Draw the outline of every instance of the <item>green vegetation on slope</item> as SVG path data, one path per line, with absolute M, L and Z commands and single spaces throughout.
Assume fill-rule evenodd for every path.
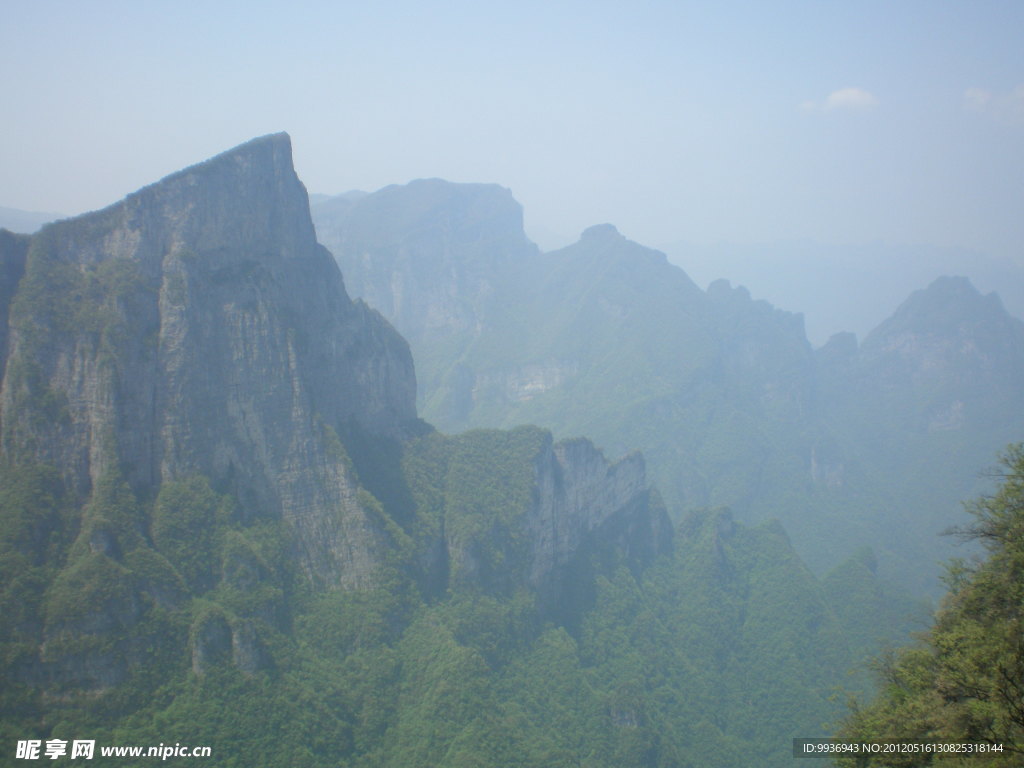
M 855 663 L 843 626 L 823 587 L 799 561 L 780 527 L 744 528 L 725 511 L 695 514 L 680 528 L 674 549 L 638 571 L 603 552 L 572 576 L 590 579 L 591 603 L 573 622 L 540 608 L 546 596 L 526 579 L 522 518 L 532 502 L 535 459 L 550 443 L 550 435 L 533 427 L 510 431 L 479 431 L 452 437 L 428 433 L 400 448 L 401 476 L 414 508 L 405 512 L 412 544 L 403 556 L 411 560 L 372 590 L 313 592 L 294 572 L 288 560 L 288 530 L 278 522 L 248 518 L 199 476 L 163 484 L 153 501 L 139 501 L 116 474 L 103 478 L 82 510 L 69 509 L 55 474 L 42 468 L 5 475 L 2 491 L 4 592 L 3 762 L 21 738 L 91 738 L 104 745 L 176 743 L 213 747 L 212 765 L 397 767 L 706 766 L 787 765 L 791 737 L 821 733 L 822 723 L 836 715 L 833 695 Z M 472 551 L 472 573 L 435 563 L 440 536 L 455 553 Z
M 837 737 L 852 741 L 901 741 L 928 743 L 1000 745 L 1000 751 L 962 759 L 942 759 L 941 765 L 1018 766 L 1024 758 L 1024 509 L 1024 446 L 1016 445 L 1005 454 L 999 491 L 967 505 L 974 522 L 961 532 L 984 545 L 988 556 L 981 562 L 954 561 L 948 569 L 949 592 L 936 617 L 935 625 L 919 644 L 880 658 L 878 665 L 882 687 L 880 695 L 871 705 L 855 709 L 840 729 Z M 929 755 L 909 755 L 871 761 L 851 759 L 841 765 L 928 766 L 939 760 Z

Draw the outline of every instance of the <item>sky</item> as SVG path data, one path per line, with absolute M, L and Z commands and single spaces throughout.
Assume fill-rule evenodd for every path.
M 624 235 L 643 244 L 808 241 L 830 244 L 903 243 L 962 249 L 1024 264 L 1024 1 L 704 2 L 532 2 L 258 2 L 71 2 L 4 0 L 0 40 L 0 206 L 75 214 L 107 205 L 140 187 L 259 135 L 283 130 L 291 134 L 296 168 L 310 192 L 333 194 L 429 177 L 507 186 L 524 207 L 528 232 L 545 247 L 566 244 L 592 223 L 613 222 Z

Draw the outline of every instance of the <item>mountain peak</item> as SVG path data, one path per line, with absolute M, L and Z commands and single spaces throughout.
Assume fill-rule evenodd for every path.
M 306 192 L 291 164 L 291 142 L 285 133 L 258 138 L 146 187 L 104 210 L 51 224 L 32 237 L 10 316 L 6 361 L 24 366 L 30 360 L 43 391 L 59 392 L 68 414 L 60 420 L 39 413 L 43 401 L 0 386 L 0 454 L 60 467 L 67 487 L 84 499 L 115 467 L 134 491 L 149 494 L 165 483 L 200 474 L 248 507 L 286 520 L 296 529 L 296 557 L 315 584 L 366 583 L 370 567 L 343 554 L 352 537 L 331 522 L 344 509 L 359 530 L 369 531 L 336 435 L 350 424 L 371 435 L 397 436 L 415 417 L 415 375 L 407 344 L 377 313 L 348 299 L 337 264 L 315 238 Z
M 742 285 L 733 286 L 730 280 L 724 278 L 720 278 L 713 281 L 709 284 L 706 292 L 710 298 L 721 300 L 728 300 L 737 299 L 743 302 L 749 302 L 753 299 L 748 289 Z
M 582 241 L 606 240 L 615 239 L 624 239 L 615 226 L 609 223 L 603 223 L 589 227 L 582 232 L 580 239 Z
M 982 295 L 966 276 L 939 276 L 922 291 L 915 292 L 907 302 L 909 304 L 912 298 L 917 297 L 919 302 L 928 301 L 957 302 L 961 304 L 968 304 L 979 305 L 983 302 L 992 303 L 998 299 L 997 295 L 993 293 Z
M 897 333 L 913 332 L 947 334 L 958 333 L 969 327 L 979 327 L 984 324 L 1013 324 L 998 295 L 994 293 L 983 295 L 974 286 L 968 278 L 959 276 L 942 276 L 933 281 L 927 288 L 914 292 L 905 300 L 891 317 L 876 328 L 865 341 L 870 347 L 881 338 Z
M 293 169 L 290 137 L 284 132 L 256 138 L 204 161 L 171 174 L 126 196 L 109 207 L 47 225 L 39 234 L 47 240 L 51 255 L 60 260 L 94 265 L 112 258 L 128 258 L 139 262 L 148 276 L 156 275 L 166 254 L 190 248 L 211 263 L 222 262 L 232 254 L 245 259 L 269 253 L 268 243 L 280 246 L 279 254 L 288 259 L 316 248 L 316 237 L 310 217 L 307 191 Z M 230 225 L 244 220 L 244 227 Z
M 128 196 L 129 199 L 142 195 L 155 188 L 183 179 L 211 173 L 219 173 L 232 164 L 239 168 L 270 167 L 279 172 L 286 171 L 293 173 L 291 139 L 287 133 L 281 132 L 255 138 L 203 161 L 175 172 L 154 183 L 147 186 Z
M 951 303 L 955 306 L 965 307 L 978 307 L 986 303 L 993 306 L 998 303 L 1001 308 L 1001 302 L 995 293 L 984 295 L 973 285 L 969 278 L 962 276 L 940 276 L 930 283 L 927 288 L 912 295 L 918 297 L 919 303 L 941 303 L 947 306 Z
M 992 427 L 1002 429 L 1006 414 L 1013 413 L 1024 387 L 1024 323 L 1008 314 L 996 293 L 982 294 L 964 277 L 940 277 L 925 289 L 913 292 L 893 314 L 866 337 L 858 356 L 862 379 L 857 386 L 862 390 L 868 381 L 881 398 L 887 398 L 906 418 L 915 419 L 915 427 L 929 432 Z

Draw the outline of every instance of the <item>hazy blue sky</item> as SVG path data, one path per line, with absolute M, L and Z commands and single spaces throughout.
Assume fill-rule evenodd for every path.
M 806 238 L 828 243 L 913 242 L 978 249 L 1000 258 L 1024 259 L 1024 1 L 914 2 L 601 2 L 307 2 L 66 2 L 5 0 L 0 28 L 0 80 L 4 102 L 0 147 L 0 206 L 74 213 L 107 205 L 146 183 L 259 135 L 284 129 L 292 135 L 297 170 L 311 192 L 335 193 L 432 176 L 507 185 L 525 208 L 528 228 L 573 238 L 589 224 L 611 220 L 627 236 L 649 245 L 681 240 L 751 242 Z

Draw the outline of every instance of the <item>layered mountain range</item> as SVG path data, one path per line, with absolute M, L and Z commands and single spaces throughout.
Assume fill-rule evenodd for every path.
M 787 764 L 792 737 L 815 735 L 836 712 L 835 686 L 866 684 L 860 664 L 880 640 L 902 637 L 921 608 L 888 589 L 870 550 L 859 550 L 822 580 L 809 571 L 780 523 L 748 524 L 771 475 L 811 450 L 802 478 L 816 488 L 843 488 L 856 476 L 842 430 L 862 427 L 851 405 L 824 440 L 813 377 L 822 356 L 883 383 L 847 339 L 814 354 L 800 335 L 800 321 L 722 283 L 703 293 L 661 256 L 600 225 L 558 254 L 540 254 L 522 234 L 519 208 L 504 189 L 429 182 L 322 202 L 336 216 L 337 260 L 317 240 L 305 190 L 292 168 L 289 138 L 266 136 L 144 188 L 105 210 L 49 225 L 31 237 L 0 231 L 0 456 L 0 747 L 6 760 L 19 740 L 95 739 L 99 745 L 175 743 L 212 745 L 215 764 L 345 766 L 726 766 Z M 417 417 L 415 358 L 427 411 L 447 426 L 541 424 L 444 435 Z M 949 412 L 928 410 L 925 425 L 974 424 L 974 399 Z M 650 423 L 697 433 L 640 446 Z M 836 374 L 835 399 L 856 398 L 855 373 Z M 666 477 L 672 515 L 646 473 Z M 911 346 L 879 342 L 881 364 Z M 868 632 L 859 619 L 867 610 L 890 620 Z M 409 345 L 370 302 L 409 329 Z M 682 509 L 737 500 L 737 511 Z M 582 427 L 622 459 L 607 460 Z
M 781 520 L 804 558 L 821 572 L 866 544 L 877 548 L 881 572 L 920 592 L 938 590 L 936 562 L 951 554 L 951 542 L 938 534 L 961 519 L 959 501 L 986 487 L 982 474 L 1002 447 L 1024 433 L 1024 324 L 1008 315 L 996 295 L 982 296 L 963 278 L 942 278 L 913 296 L 859 345 L 853 334 L 840 334 L 819 350 L 809 345 L 800 315 L 779 310 L 720 279 L 703 291 L 662 254 L 627 240 L 610 225 L 592 226 L 573 246 L 543 254 L 525 238 L 519 204 L 501 187 L 424 180 L 366 195 L 331 198 L 312 206 L 320 240 L 334 253 L 353 291 L 381 310 L 409 340 L 420 376 L 420 402 L 424 417 L 446 430 L 537 422 L 562 435 L 587 434 L 612 454 L 643 450 L 658 487 L 677 516 L 691 508 L 728 506 L 744 521 Z
M 379 493 L 393 503 L 385 510 L 359 480 L 358 466 L 369 479 L 388 471 L 360 455 L 431 430 L 415 418 L 415 374 L 407 344 L 377 312 L 348 298 L 336 263 L 315 239 L 304 188 L 292 170 L 289 138 L 276 134 L 169 177 L 102 211 L 51 225 L 30 239 L 4 235 L 5 319 L 0 451 L 8 464 L 52 467 L 70 504 L 88 504 L 98 489 L 116 484 L 143 506 L 168 487 L 200 477 L 235 506 L 230 514 L 242 527 L 266 519 L 283 523 L 292 563 L 316 587 L 374 587 L 384 565 L 408 536 L 395 521 L 411 526 L 416 512 L 383 481 Z M 625 509 L 645 520 L 646 536 L 636 542 L 651 558 L 669 538 L 665 520 L 648 519 L 644 466 L 638 457 L 613 466 L 584 441 L 552 446 L 549 438 L 521 457 L 532 472 L 523 482 L 535 489 L 524 501 L 517 539 L 529 534 L 522 555 L 534 586 L 571 561 L 581 541 Z M 86 515 L 61 533 L 74 541 L 87 540 L 90 552 L 119 561 L 135 546 L 149 548 L 154 522 L 142 514 L 131 532 L 99 514 Z M 487 567 L 476 537 L 458 538 L 449 519 L 446 539 L 443 521 L 422 546 L 441 555 L 422 575 L 429 581 L 451 572 L 473 580 Z

